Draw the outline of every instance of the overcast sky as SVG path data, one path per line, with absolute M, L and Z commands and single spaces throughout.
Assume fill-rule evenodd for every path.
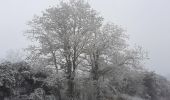
M 127 30 L 127 33 L 130 37 L 130 43 L 139 45 L 143 47 L 144 49 L 148 51 L 149 56 L 150 60 L 148 61 L 146 65 L 148 68 L 153 70 L 160 74 L 165 75 L 170 75 L 170 66 L 169 68 L 170 63 L 169 58 L 170 60 L 170 0 L 88 0 L 93 8 L 97 10 L 105 19 L 108 23 L 110 21 L 122 26 L 123 28 Z M 40 14 L 43 10 L 51 5 L 55 5 L 57 2 L 57 0 L 0 0 L 0 58 L 3 58 L 9 50 L 18 50 L 27 47 L 28 43 L 27 39 L 23 35 L 23 33 L 26 29 L 26 23 L 33 18 L 33 15 Z

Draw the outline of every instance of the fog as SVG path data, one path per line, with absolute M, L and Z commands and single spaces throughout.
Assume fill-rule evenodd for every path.
M 88 0 L 93 8 L 99 12 L 104 17 L 106 21 L 111 21 L 117 24 L 122 26 L 127 32 L 130 37 L 129 41 L 131 45 L 137 44 L 143 47 L 148 52 L 150 60 L 146 62 L 146 67 L 149 69 L 156 71 L 156 72 L 165 76 L 170 74 L 169 70 L 170 70 L 169 66 L 170 64 L 169 59 L 170 55 L 169 51 L 170 51 L 169 41 L 170 41 L 170 5 L 170 0 Z M 57 0 L 1 0 L 0 3 L 0 41 L 0 58 L 4 58 L 8 50 L 18 50 L 27 47 L 29 43 L 23 35 L 23 33 L 27 28 L 26 23 L 31 20 L 34 14 L 40 14 L 43 10 L 51 5 L 57 4 Z

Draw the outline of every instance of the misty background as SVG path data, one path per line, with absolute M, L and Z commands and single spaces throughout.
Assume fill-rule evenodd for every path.
M 146 68 L 153 70 L 158 73 L 165 76 L 170 76 L 170 66 L 169 68 L 170 63 L 169 59 L 170 55 L 170 17 L 170 0 L 88 0 L 93 8 L 99 12 L 104 17 L 107 22 L 111 21 L 125 29 L 130 37 L 129 41 L 132 46 L 136 44 L 142 46 L 148 53 L 150 59 L 146 63 Z M 5 58 L 9 50 L 20 50 L 27 47 L 29 43 L 27 39 L 23 36 L 23 32 L 27 29 L 26 23 L 33 18 L 34 14 L 39 14 L 43 11 L 50 6 L 56 5 L 58 1 L 56 0 L 0 0 L 0 52 L 0 58 Z

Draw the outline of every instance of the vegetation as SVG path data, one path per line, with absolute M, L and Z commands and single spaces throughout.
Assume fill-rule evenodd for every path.
M 170 82 L 163 77 L 152 72 L 132 70 L 124 67 L 114 67 L 114 70 L 108 75 L 101 77 L 97 82 L 90 77 L 90 75 L 85 75 L 77 76 L 74 80 L 74 100 L 93 100 L 100 97 L 101 100 L 168 100 L 170 91 Z M 66 78 L 61 75 L 56 74 L 53 70 L 53 68 L 47 67 L 49 68 L 44 67 L 40 69 L 41 68 L 32 68 L 28 63 L 24 62 L 12 63 L 8 62 L 0 63 L 0 72 L 1 70 L 0 77 L 0 100 L 69 100 L 70 98 L 68 95 L 68 83 Z M 98 97 L 95 95 L 97 91 L 96 90 L 100 91 L 99 97 Z
M 52 7 L 45 10 L 41 16 L 36 16 L 27 24 L 31 27 L 24 33 L 34 44 L 27 49 L 29 55 L 25 61 L 12 62 L 4 62 L 0 64 L 0 100 L 168 100 L 170 91 L 170 83 L 165 78 L 154 73 L 146 71 L 143 67 L 142 62 L 147 58 L 146 54 L 141 47 L 130 48 L 127 43 L 128 36 L 122 28 L 112 23 L 104 23 L 102 17 L 93 9 L 92 9 L 88 3 L 82 0 L 71 0 L 67 2 L 62 2 L 56 7 Z

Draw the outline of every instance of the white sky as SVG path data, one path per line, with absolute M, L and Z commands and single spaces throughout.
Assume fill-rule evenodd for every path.
M 130 36 L 130 42 L 141 46 L 148 51 L 150 59 L 147 63 L 146 66 L 150 69 L 154 70 L 158 73 L 165 75 L 170 75 L 170 66 L 169 68 L 170 63 L 169 59 L 170 55 L 170 1 L 168 0 L 88 0 L 93 8 L 99 12 L 104 17 L 106 21 L 110 21 L 122 26 L 127 32 Z M 40 14 L 43 10 L 51 5 L 55 5 L 58 0 L 0 0 L 0 58 L 5 57 L 7 51 L 19 49 L 27 47 L 28 43 L 26 39 L 23 35 L 23 33 L 26 29 L 26 23 L 33 18 L 33 14 Z

